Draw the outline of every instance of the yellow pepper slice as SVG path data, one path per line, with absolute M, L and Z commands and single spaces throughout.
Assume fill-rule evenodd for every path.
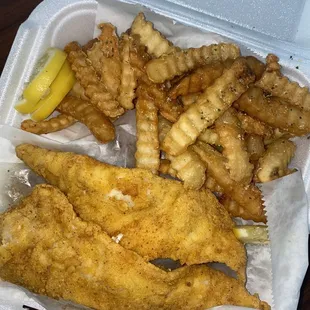
M 35 112 L 30 117 L 35 121 L 40 121 L 45 119 L 52 113 L 67 94 L 72 88 L 75 83 L 75 76 L 67 60 L 65 62 L 59 73 L 54 81 L 51 85 L 49 94 L 43 99 L 39 101 L 39 102 L 35 108 Z

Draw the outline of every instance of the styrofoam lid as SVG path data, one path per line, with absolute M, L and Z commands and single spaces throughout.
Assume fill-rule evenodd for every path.
M 304 0 L 233 0 L 169 0 L 125 0 L 125 2 L 133 2 L 143 4 L 148 7 L 164 12 L 169 12 L 170 16 L 175 16 L 177 20 L 183 19 L 186 23 L 204 26 L 221 34 L 221 29 L 230 32 L 232 38 L 240 40 L 245 38 L 250 41 L 255 45 L 259 45 L 269 51 L 277 51 L 279 55 L 294 56 L 298 56 L 310 62 L 310 28 L 308 25 L 308 17 L 310 13 L 310 1 Z

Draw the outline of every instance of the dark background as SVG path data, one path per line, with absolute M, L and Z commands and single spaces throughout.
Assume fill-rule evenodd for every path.
M 20 24 L 26 20 L 31 12 L 42 0 L 0 0 L 0 12 L 1 16 L 0 21 L 0 74 L 1 74 L 15 36 Z M 310 310 L 310 272 L 308 271 L 305 278 L 301 291 L 301 295 L 298 310 Z

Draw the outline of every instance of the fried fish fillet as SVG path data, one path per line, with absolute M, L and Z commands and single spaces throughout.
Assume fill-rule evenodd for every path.
M 111 236 L 123 234 L 120 244 L 126 248 L 135 251 L 147 260 L 158 258 L 170 258 L 189 265 L 216 261 L 224 263 L 238 273 L 240 280 L 244 279 L 245 264 L 246 260 L 244 247 L 235 237 L 232 230 L 234 225 L 228 213 L 218 202 L 214 195 L 209 190 L 197 191 L 185 189 L 180 182 L 161 178 L 146 170 L 121 168 L 101 163 L 89 157 L 71 153 L 51 151 L 28 144 L 22 144 L 16 148 L 17 156 L 36 172 L 65 193 L 76 211 L 83 220 L 96 222 Z
M 54 187 L 47 185 L 40 185 L 35 188 L 31 195 L 24 199 L 20 205 L 8 211 L 0 216 L 0 275 L 3 279 L 26 287 L 36 293 L 47 295 L 54 298 L 69 300 L 97 309 L 107 310 L 118 309 L 202 309 L 223 304 L 229 304 L 253 307 L 260 309 L 269 309 L 268 305 L 257 298 L 249 294 L 240 282 L 206 266 L 193 266 L 180 268 L 171 272 L 166 272 L 145 261 L 134 252 L 125 249 L 114 241 L 94 223 L 82 221 L 76 214 L 64 194 Z

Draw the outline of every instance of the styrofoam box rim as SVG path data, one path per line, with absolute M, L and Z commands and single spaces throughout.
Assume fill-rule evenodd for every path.
M 97 1 L 93 0 L 45 0 L 33 11 L 27 21 L 23 23 L 19 29 L 15 39 L 0 80 L 0 124 L 4 124 L 11 125 L 20 123 L 20 116 L 13 107 L 18 100 L 26 81 L 28 81 L 37 60 L 44 53 L 47 48 L 52 46 L 61 48 L 68 42 L 74 40 L 84 43 L 93 36 L 96 15 Z M 191 12 L 191 19 L 187 18 L 183 12 L 186 8 L 176 8 L 172 6 L 164 6 L 162 1 L 154 2 L 147 0 L 133 1 L 135 0 L 122 0 L 122 2 L 133 4 L 142 4 L 159 14 L 169 17 L 174 20 L 206 31 L 212 31 L 241 43 L 246 46 L 259 55 L 263 57 L 269 52 L 273 52 L 279 55 L 281 60 L 281 51 L 264 46 L 263 41 L 258 44 L 249 41 L 245 38 L 233 33 L 228 29 L 221 28 L 214 24 L 203 22 L 199 12 Z M 309 144 L 303 143 L 304 140 L 299 140 L 297 144 L 300 151 L 298 156 L 294 160 L 293 165 L 301 169 L 307 194 L 310 198 L 310 167 Z M 304 63 L 300 64 L 296 59 L 291 60 L 286 58 L 282 63 L 289 77 L 297 78 L 299 82 L 305 85 L 310 85 L 310 66 Z M 297 64 L 300 70 L 296 73 L 294 69 Z M 75 29 L 72 29 L 72 22 L 74 21 Z

